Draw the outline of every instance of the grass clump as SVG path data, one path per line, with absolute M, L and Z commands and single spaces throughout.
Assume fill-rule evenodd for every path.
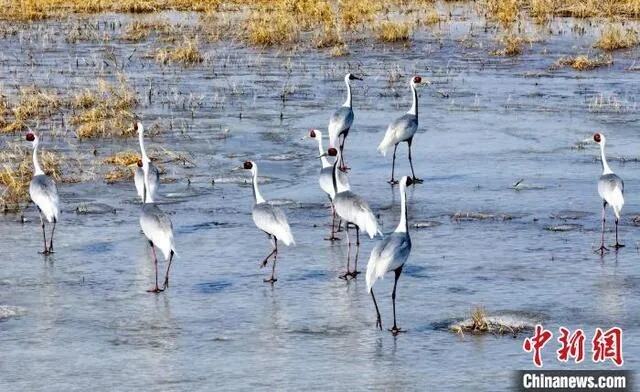
M 372 0 L 339 0 L 339 7 L 340 23 L 345 30 L 354 30 L 359 26 L 366 23 L 372 22 L 375 16 L 381 10 L 381 2 Z
M 398 42 L 409 41 L 411 34 L 411 27 L 410 23 L 406 22 L 400 22 L 384 21 L 377 26 L 376 30 L 378 39 L 384 42 Z
M 517 20 L 519 13 L 520 5 L 518 0 L 485 0 L 481 3 L 484 8 L 487 16 L 490 20 L 497 21 L 503 26 L 507 27 Z
M 298 24 L 293 15 L 282 11 L 275 12 L 255 12 L 246 20 L 246 38 L 249 43 L 262 46 L 273 46 L 296 42 L 299 32 L 297 28 Z
M 595 44 L 594 47 L 607 51 L 629 48 L 638 44 L 638 36 L 637 32 L 631 29 L 625 29 L 619 25 L 608 25 L 603 30 L 599 38 Z
M 134 42 L 138 42 L 148 38 L 151 33 L 162 34 L 167 34 L 171 32 L 172 26 L 167 21 L 159 19 L 152 19 L 154 20 L 142 21 L 133 21 L 132 23 L 128 24 L 121 37 L 124 40 Z
M 11 112 L 14 119 L 10 122 L 5 118 L 2 131 L 6 133 L 12 133 L 21 131 L 26 129 L 26 124 L 28 120 L 33 120 L 46 119 L 60 112 L 64 104 L 64 100 L 56 93 L 52 91 L 43 90 L 36 87 L 26 87 L 20 89 L 20 97 L 18 103 L 11 107 Z M 6 115 L 9 105 L 8 101 L 4 100 L 3 109 Z
M 499 49 L 492 52 L 493 55 L 500 56 L 506 56 L 511 57 L 520 55 L 522 52 L 522 46 L 525 40 L 521 37 L 515 34 L 511 33 L 507 33 L 501 37 L 500 41 L 503 46 L 502 49 Z
M 580 55 L 573 57 L 565 57 L 558 60 L 555 65 L 556 68 L 563 67 L 570 67 L 576 70 L 581 71 L 591 70 L 599 67 L 611 65 L 613 62 L 612 56 L 602 56 L 590 57 L 586 55 Z
M 133 109 L 138 103 L 136 93 L 126 84 L 126 80 L 120 75 L 117 84 L 111 84 L 103 80 L 99 80 L 96 90 L 84 90 L 73 99 L 74 108 L 79 111 L 71 117 L 71 124 L 76 126 L 76 134 L 80 139 L 101 137 L 130 136 L 135 133 L 131 125 L 135 117 Z
M 163 64 L 180 64 L 184 66 L 189 66 L 201 63 L 205 60 L 199 49 L 195 40 L 187 40 L 181 46 L 158 50 L 155 55 L 155 59 Z
M 123 151 L 107 157 L 103 159 L 104 163 L 118 166 L 122 166 L 126 167 L 137 164 L 140 158 L 139 154 L 135 152 L 131 151 Z
M 472 309 L 469 318 L 449 325 L 449 331 L 463 335 L 466 333 L 477 335 L 488 334 L 503 335 L 507 334 L 516 335 L 521 332 L 533 329 L 534 321 L 527 317 L 517 314 L 505 314 L 498 316 L 489 316 L 485 308 L 481 306 L 477 306 Z

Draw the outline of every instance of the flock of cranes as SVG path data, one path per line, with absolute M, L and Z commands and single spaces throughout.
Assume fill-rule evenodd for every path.
M 430 83 L 418 76 L 411 77 L 409 83 L 412 95 L 412 105 L 408 112 L 390 123 L 377 151 L 384 154 L 393 146 L 393 159 L 390 184 L 399 184 L 401 206 L 399 223 L 394 231 L 386 236 L 382 235 L 377 220 L 366 200 L 351 190 L 344 158 L 345 142 L 354 120 L 352 104 L 351 80 L 363 80 L 349 72 L 344 78 L 347 89 L 347 97 L 345 103 L 331 115 L 328 128 L 329 148 L 324 150 L 321 130 L 311 129 L 307 137 L 317 139 L 321 166 L 319 180 L 320 187 L 330 200 L 332 215 L 331 233 L 327 240 L 336 240 L 336 230 L 343 226 L 348 246 L 346 272 L 339 277 L 346 280 L 356 278 L 359 273 L 357 267 L 361 229 L 371 238 L 381 236 L 370 255 L 365 275 L 367 291 L 371 294 L 377 317 L 376 326 L 382 330 L 382 321 L 373 290 L 375 282 L 389 272 L 394 272 L 395 278 L 392 296 L 394 324 L 390 330 L 394 335 L 403 331 L 397 326 L 395 309 L 396 289 L 398 280 L 411 251 L 411 242 L 408 223 L 406 187 L 423 181 L 415 176 L 411 155 L 411 146 L 418 127 L 418 86 Z M 155 272 L 155 285 L 147 291 L 158 293 L 168 288 L 171 264 L 176 252 L 172 222 L 154 201 L 157 197 L 159 185 L 159 172 L 148 157 L 144 145 L 144 127 L 139 121 L 133 127 L 138 133 L 141 156 L 134 177 L 135 186 L 142 203 L 140 226 L 151 247 Z M 278 240 L 287 246 L 294 245 L 295 241 L 285 213 L 282 209 L 267 202 L 258 188 L 258 165 L 252 161 L 245 161 L 242 168 L 251 172 L 254 203 L 252 214 L 255 225 L 267 235 L 272 245 L 272 251 L 259 263 L 263 268 L 271 259 L 272 265 L 271 276 L 263 281 L 273 283 L 277 280 L 275 273 L 278 254 Z M 38 159 L 39 137 L 32 130 L 26 136 L 26 140 L 32 142 L 34 174 L 29 189 L 31 199 L 36 205 L 40 215 L 44 245 L 43 254 L 54 252 L 53 238 L 59 215 L 59 198 L 55 182 L 42 171 Z M 618 223 L 624 202 L 624 184 L 621 178 L 613 173 L 607 162 L 604 149 L 606 140 L 603 134 L 595 133 L 592 140 L 600 146 L 603 172 L 598 182 L 598 191 L 603 201 L 601 246 L 597 250 L 602 253 L 608 249 L 604 245 L 605 219 L 606 206 L 611 205 L 615 215 L 616 248 L 624 246 L 618 242 Z M 411 176 L 404 176 L 399 180 L 395 180 L 395 158 L 397 147 L 402 142 L 407 142 Z M 162 289 L 158 283 L 158 262 L 156 247 L 166 259 L 167 266 Z M 352 242 L 349 229 L 355 229 L 355 256 L 353 269 L 350 264 Z M 52 225 L 49 244 L 46 237 L 45 221 Z

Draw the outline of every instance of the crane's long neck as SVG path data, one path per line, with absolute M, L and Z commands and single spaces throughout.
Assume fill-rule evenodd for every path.
M 412 105 L 410 109 L 407 113 L 410 114 L 414 114 L 412 115 L 418 116 L 418 98 L 416 89 L 414 83 L 409 84 L 411 87 L 413 99 Z
M 262 196 L 258 188 L 258 172 L 257 167 L 256 165 L 254 169 L 252 172 L 253 178 L 252 177 L 253 188 L 253 192 L 256 205 L 257 204 L 265 202 L 265 200 Z
M 343 183 L 337 181 L 339 167 L 338 169 L 338 163 L 340 162 L 341 156 L 340 150 L 338 148 L 338 152 L 333 165 L 332 178 L 333 186 L 335 194 L 349 190 L 348 186 L 347 188 Z
M 406 201 L 406 185 L 402 182 L 400 186 L 401 208 L 400 222 L 394 232 L 408 232 L 407 208 Z
M 146 150 L 144 146 L 144 136 L 142 131 L 138 133 L 141 153 L 143 163 L 145 163 L 150 162 L 150 161 L 146 152 Z
M 150 193 L 149 178 L 149 167 L 148 163 L 143 165 L 144 189 L 143 195 L 144 201 L 144 203 L 154 203 L 153 196 L 151 192 Z
M 36 138 L 33 144 L 33 159 L 34 171 L 34 175 L 39 175 L 44 174 L 44 173 L 39 164 L 37 156 L 37 152 L 39 144 L 39 140 L 36 136 Z
M 342 105 L 345 107 L 352 107 L 352 98 L 351 87 L 349 81 L 349 79 L 345 79 L 345 83 L 347 87 L 347 97 L 345 103 Z
M 319 132 L 317 136 L 318 140 L 318 146 L 321 159 L 322 167 L 325 168 L 331 166 L 331 165 L 325 155 L 324 149 L 323 147 L 322 136 Z
M 605 143 L 604 141 L 600 143 L 601 157 L 601 161 L 603 170 L 603 174 L 608 174 L 613 173 L 607 162 L 605 153 L 604 148 L 605 150 Z

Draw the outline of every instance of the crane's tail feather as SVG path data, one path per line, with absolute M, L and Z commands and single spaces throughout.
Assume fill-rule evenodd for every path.
M 377 148 L 378 152 L 380 152 L 385 157 L 388 150 L 391 146 L 395 144 L 394 132 L 390 131 L 392 130 L 387 130 L 383 139 Z
M 280 240 L 287 246 L 294 245 L 295 247 L 295 241 L 292 234 L 290 230 L 288 230 L 288 231 L 284 233 L 285 234 L 278 238 Z
M 376 263 L 374 255 L 372 250 L 372 253 L 368 262 L 367 267 L 365 279 L 366 279 L 366 283 L 367 293 L 371 293 L 372 288 L 378 279 L 384 279 L 384 272 L 378 267 L 378 263 Z
M 377 221 L 373 213 L 369 213 L 367 217 L 365 219 L 364 225 L 362 226 L 369 236 L 372 239 L 381 232 L 380 232 Z

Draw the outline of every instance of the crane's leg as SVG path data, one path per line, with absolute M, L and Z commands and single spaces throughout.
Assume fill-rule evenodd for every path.
M 339 276 L 340 279 L 344 279 L 347 280 L 350 275 L 350 259 L 351 247 L 351 243 L 349 235 L 349 223 L 347 222 L 346 221 L 345 230 L 348 245 L 347 260 L 347 267 L 346 272 L 342 275 Z
M 356 278 L 356 276 L 360 273 L 357 269 L 357 265 L 359 253 L 359 248 L 360 244 L 359 237 L 359 226 L 356 225 L 356 251 L 354 263 L 354 270 L 349 274 L 352 278 Z
M 174 252 L 175 251 L 171 250 L 170 255 L 170 257 L 166 272 L 163 286 L 163 290 L 167 289 L 169 286 L 169 274 L 172 261 L 172 260 L 174 256 Z
M 331 234 L 329 238 L 325 238 L 325 240 L 333 241 L 340 240 L 340 238 L 336 237 L 335 234 L 335 222 L 336 214 L 335 207 L 333 204 L 333 202 L 330 197 L 329 197 L 332 214 L 331 230 Z
M 605 227 L 606 217 L 605 213 L 606 211 L 607 202 L 603 201 L 602 215 L 602 219 L 601 240 L 601 245 L 596 251 L 596 252 L 600 252 L 602 256 L 604 253 L 604 251 L 608 251 L 609 249 L 605 247 L 604 242 Z
M 338 233 L 344 231 L 342 228 L 342 222 L 341 218 L 338 217 L 338 223 L 336 233 Z
M 265 267 L 267 265 L 269 258 L 277 252 L 277 245 L 273 245 L 273 247 L 272 252 L 267 255 L 265 259 L 261 262 L 260 267 L 261 268 Z M 267 234 L 270 241 L 271 241 L 272 237 L 270 234 Z
M 382 330 L 382 325 L 381 318 L 379 310 L 374 294 L 373 290 L 371 288 L 371 294 L 376 311 L 377 315 L 376 327 Z
M 350 168 L 346 166 L 344 162 L 344 158 L 343 154 L 344 144 L 346 140 L 346 135 L 350 129 L 346 129 L 342 134 L 342 138 L 340 144 L 340 159 L 341 157 L 340 164 L 340 170 L 344 172 L 345 172 L 350 169 Z
M 397 142 L 394 146 L 394 149 L 392 163 L 392 169 L 391 178 L 388 182 L 393 185 L 398 183 L 399 182 L 394 179 L 394 171 L 395 167 L 396 153 L 398 145 Z
M 417 183 L 421 183 L 424 181 L 423 180 L 416 177 L 415 175 L 413 166 L 412 161 L 411 147 L 412 143 L 412 138 L 411 138 L 407 141 L 408 145 L 408 156 L 412 173 L 412 178 L 413 182 Z
M 47 243 L 45 229 L 45 225 L 41 210 L 38 206 L 38 210 L 41 222 L 42 234 L 43 232 L 44 250 L 41 252 L 38 253 L 46 255 L 49 253 L 47 246 Z
M 264 282 L 270 283 L 274 284 L 273 283 L 278 280 L 275 277 L 275 271 L 277 260 L 278 249 L 277 248 L 277 239 L 274 235 L 273 237 L 274 241 L 274 258 L 272 264 L 272 270 L 271 277 L 268 279 L 263 279 Z
M 158 293 L 162 291 L 164 291 L 159 288 L 158 283 L 158 263 L 157 256 L 155 250 L 154 245 L 152 241 L 149 241 L 150 246 L 151 248 L 154 261 L 155 277 L 155 284 L 154 288 L 147 290 L 147 292 L 151 292 Z
M 619 220 L 617 217 L 615 220 L 615 228 L 616 244 L 613 246 L 617 249 L 625 246 L 624 244 L 620 244 L 618 240 L 618 224 Z
M 54 253 L 53 246 L 53 241 L 55 229 L 56 227 L 57 219 L 54 217 L 52 230 L 50 240 L 49 253 Z
M 395 307 L 396 293 L 397 283 L 400 276 L 402 272 L 402 266 L 395 270 L 395 279 L 394 286 L 392 294 L 393 309 L 394 323 L 393 327 L 390 330 L 394 336 L 401 332 L 406 332 L 397 327 L 396 318 L 396 305 Z

